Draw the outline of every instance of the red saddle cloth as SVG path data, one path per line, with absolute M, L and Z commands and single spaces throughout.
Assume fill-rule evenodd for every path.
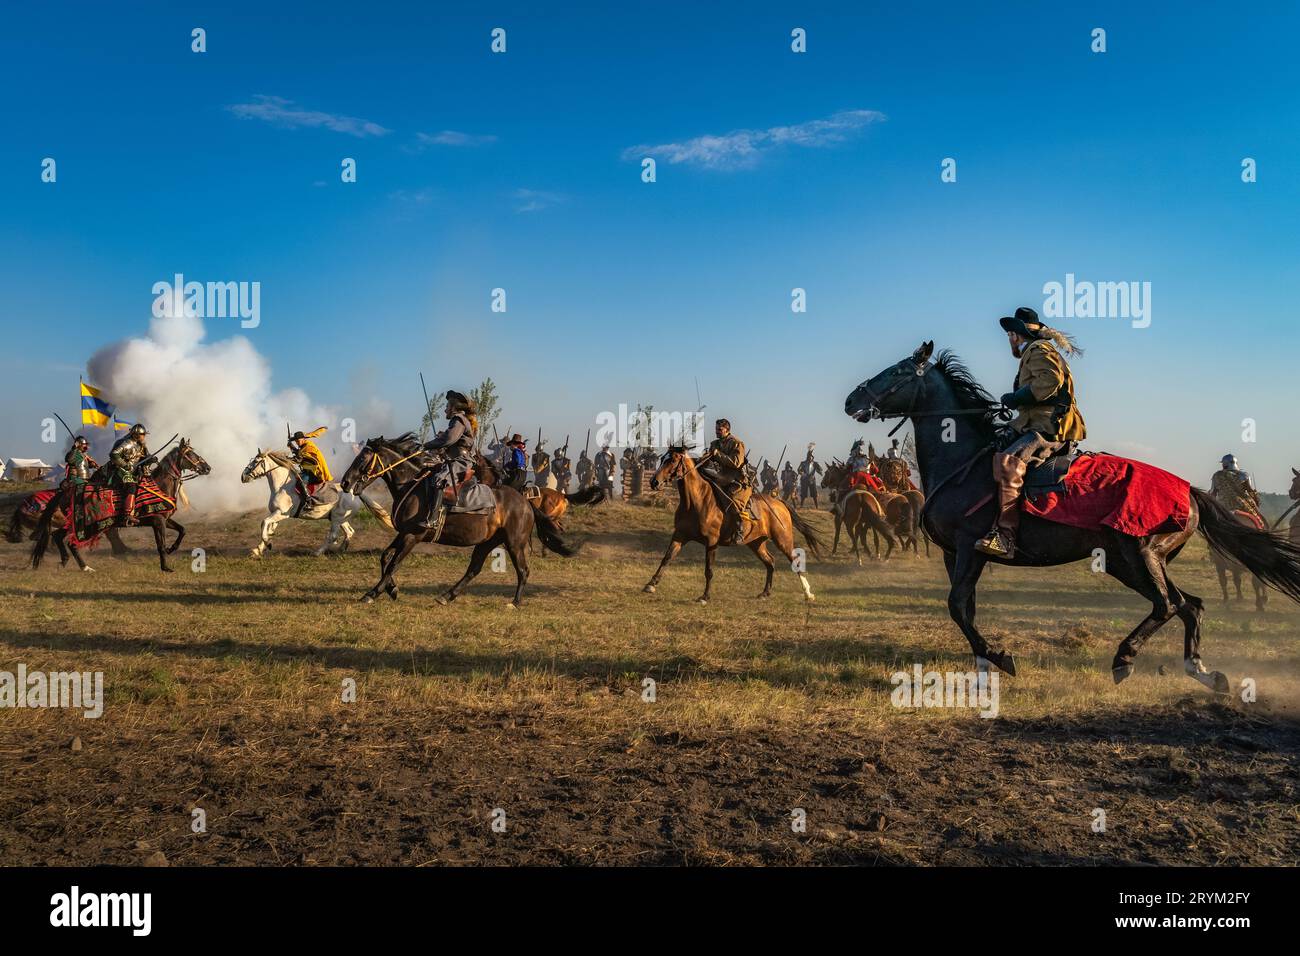
M 1128 535 L 1139 536 L 1177 531 L 1186 528 L 1190 512 L 1190 483 L 1166 471 L 1145 463 L 1106 454 L 1088 454 L 1077 457 L 1063 480 L 1064 492 L 1048 492 L 1024 499 L 1023 512 L 1051 521 L 1087 529 L 1107 527 Z
M 852 474 L 849 479 L 848 486 L 851 490 L 860 487 L 864 487 L 872 491 L 883 491 L 884 487 L 883 483 L 880 479 L 866 471 L 857 471 Z

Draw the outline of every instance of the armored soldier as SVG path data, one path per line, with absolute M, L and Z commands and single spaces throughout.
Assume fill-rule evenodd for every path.
M 869 473 L 871 462 L 863 448 L 864 440 L 860 438 L 853 443 L 847 461 L 847 467 L 850 475 L 860 472 Z
M 888 459 L 900 459 L 901 457 L 900 443 L 898 439 L 892 439 L 890 448 L 886 451 L 885 456 Z
M 776 468 L 769 462 L 764 462 L 761 472 L 761 482 L 762 492 L 766 494 L 773 494 L 777 492 L 779 485 L 779 477 Z
M 92 472 L 99 467 L 97 462 L 88 454 L 88 440 L 82 435 L 77 435 L 74 440 L 70 449 L 65 456 L 65 482 L 71 483 L 78 490 L 86 484 Z
M 1250 474 L 1239 469 L 1237 459 L 1231 454 L 1225 454 L 1221 460 L 1221 469 L 1212 476 L 1210 490 L 1213 497 L 1227 508 L 1234 511 L 1242 511 L 1262 520 L 1259 507 L 1259 496 Z
M 613 490 L 615 469 L 617 464 L 608 444 L 602 447 L 601 451 L 597 453 L 594 463 L 594 475 L 596 485 L 604 489 L 612 496 Z
M 708 450 L 696 463 L 698 470 L 721 489 L 730 502 L 730 511 L 734 511 L 735 519 L 730 525 L 730 534 L 719 543 L 731 545 L 743 541 L 746 520 L 753 520 L 749 513 L 748 504 L 753 490 L 747 470 L 746 451 L 744 443 L 731 432 L 730 422 L 723 417 L 714 422 L 716 438 L 710 445 Z
M 326 426 L 321 426 L 310 432 L 297 431 L 290 438 L 288 443 L 295 469 L 295 488 L 299 497 L 299 503 L 292 517 L 298 517 L 305 507 L 313 507 L 318 503 L 314 493 L 320 486 L 332 479 L 328 466 L 323 454 L 313 440 L 328 431 Z
M 814 453 L 815 443 L 809 443 L 806 458 L 798 468 L 798 472 L 800 480 L 799 501 L 800 506 L 808 498 L 812 499 L 814 508 L 818 508 L 818 476 L 823 472 L 823 466 L 815 460 Z
M 787 461 L 781 474 L 782 498 L 788 501 L 793 499 L 796 492 L 798 481 L 798 475 L 791 462 Z
M 591 486 L 593 479 L 593 464 L 585 447 L 576 463 L 576 473 L 579 485 L 579 490 L 584 490 Z
M 138 524 L 135 511 L 139 472 L 157 459 L 149 455 L 146 445 L 147 431 L 142 423 L 133 425 L 127 435 L 114 444 L 109 457 L 112 484 L 121 490 L 118 515 L 124 525 L 133 526 Z
M 535 482 L 539 487 L 548 487 L 547 478 L 551 473 L 551 464 L 550 455 L 545 451 L 546 445 L 546 440 L 542 439 L 537 444 L 531 459 L 531 463 Z
M 985 554 L 1008 559 L 1014 556 L 1020 516 L 1020 496 L 1028 467 L 1067 451 L 1086 436 L 1085 424 L 1076 404 L 1071 372 L 1062 354 L 1080 353 L 1069 336 L 1043 324 L 1034 310 L 1023 306 L 1011 317 L 1000 318 L 999 324 L 1005 330 L 1013 357 L 1020 359 L 1012 390 L 1001 397 L 1002 404 L 1018 413 L 999 438 L 1000 451 L 993 452 L 993 474 L 997 487 L 997 509 L 994 528 L 974 546 Z
M 434 455 L 428 462 L 435 469 L 429 479 L 432 485 L 428 510 L 415 525 L 420 530 L 440 532 L 447 508 L 454 499 L 455 492 L 467 479 L 475 459 L 475 444 L 478 430 L 477 407 L 474 401 L 458 391 L 449 390 L 446 394 L 447 427 L 422 447 Z
M 571 469 L 570 460 L 567 455 L 568 448 L 567 444 L 558 448 L 550 463 L 551 471 L 556 480 L 558 490 L 564 494 L 568 494 L 568 488 L 571 477 Z

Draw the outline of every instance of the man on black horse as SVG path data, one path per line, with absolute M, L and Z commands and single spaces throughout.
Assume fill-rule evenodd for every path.
M 1071 372 L 1062 354 L 1082 354 L 1068 335 L 1042 324 L 1033 308 L 1021 307 L 1013 317 L 1004 317 L 999 320 L 1007 335 L 1012 355 L 1020 360 L 1012 391 L 1001 396 L 1001 403 L 1018 414 L 1000 436 L 1000 450 L 993 453 L 993 474 L 997 487 L 997 507 L 994 528 L 974 546 L 985 554 L 1008 559 L 1014 557 L 1020 516 L 1020 497 L 1027 468 L 1073 449 L 1074 444 L 1086 437 L 1085 423 L 1076 405 Z
M 446 393 L 447 427 L 422 447 L 435 455 L 424 463 L 433 470 L 428 480 L 431 486 L 429 507 L 416 525 L 417 529 L 424 531 L 440 531 L 447 510 L 454 501 L 456 492 L 472 473 L 478 424 L 476 403 L 471 399 L 452 389 Z

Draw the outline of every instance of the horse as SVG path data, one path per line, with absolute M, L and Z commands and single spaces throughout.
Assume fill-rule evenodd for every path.
M 282 451 L 259 450 L 241 473 L 240 481 L 245 484 L 265 476 L 270 492 L 267 516 L 261 521 L 260 542 L 250 552 L 250 558 L 261 558 L 272 546 L 271 539 L 277 525 L 283 520 L 293 517 L 309 520 L 330 519 L 330 528 L 324 541 L 314 553 L 317 557 L 328 551 L 346 552 L 355 533 L 349 519 L 358 514 L 363 503 L 389 531 L 393 526 L 388 511 L 369 496 L 347 494 L 340 489 L 338 482 L 329 482 L 323 486 L 321 500 L 314 506 L 295 515 L 301 495 L 297 489 L 290 453 Z
M 1288 494 L 1289 498 L 1294 502 L 1273 525 L 1275 529 L 1287 515 L 1294 511 L 1296 512 L 1291 518 L 1289 526 L 1289 535 L 1291 542 L 1300 543 L 1300 511 L 1296 511 L 1300 506 L 1300 471 L 1292 467 L 1293 479 Z
M 429 482 L 423 479 L 427 469 L 419 462 L 426 455 L 419 440 L 409 432 L 395 439 L 373 438 L 366 442 L 339 482 L 343 492 L 359 494 L 377 478 L 384 480 L 393 499 L 392 520 L 397 536 L 381 553 L 380 579 L 360 600 L 371 604 L 383 590 L 393 601 L 399 597 L 393 574 L 417 543 L 434 540 L 432 529 L 419 529 L 415 524 L 431 507 Z M 529 505 L 514 488 L 507 486 L 490 487 L 497 505 L 490 514 L 448 513 L 435 543 L 473 549 L 467 571 L 436 603 L 444 605 L 454 600 L 479 573 L 488 556 L 498 547 L 504 547 L 516 571 L 517 584 L 510 608 L 521 608 L 528 571 L 526 547 L 536 525 L 547 548 L 569 558 L 577 552 L 564 541 L 552 520 Z
M 920 527 L 920 516 L 924 509 L 925 495 L 913 486 L 910 475 L 910 466 L 903 458 L 875 458 L 878 474 L 887 491 L 906 499 L 910 507 L 912 521 L 910 527 L 910 546 L 919 557 L 918 538 L 924 541 L 926 557 L 930 557 L 929 541 Z
M 847 465 L 836 460 L 827 466 L 823 476 L 822 486 L 830 490 L 835 531 L 831 555 L 836 553 L 842 525 L 847 526 L 853 552 L 861 567 L 860 549 L 867 550 L 866 533 L 869 529 L 875 534 L 876 548 L 872 559 L 879 559 L 879 539 L 883 535 L 889 549 L 882 560 L 888 560 L 897 544 L 897 539 L 876 495 L 866 488 L 860 487 L 849 489 L 847 483 L 849 477 Z
M 1243 574 L 1247 573 L 1245 567 L 1240 563 L 1212 549 L 1209 556 L 1215 567 L 1221 589 L 1223 601 L 1227 605 L 1230 601 L 1227 575 L 1231 574 L 1238 602 L 1243 600 L 1242 581 Z M 1267 589 L 1258 576 L 1250 575 L 1254 593 L 1256 610 L 1262 612 L 1266 610 L 1267 598 Z M 1239 523 L 1252 528 L 1263 528 L 1263 523 L 1247 512 L 1233 510 L 1232 514 Z
M 678 505 L 675 514 L 672 538 L 657 570 L 643 589 L 645 593 L 655 593 L 665 568 L 687 542 L 696 541 L 705 547 L 705 588 L 697 603 L 708 604 L 716 552 L 720 542 L 726 511 L 718 500 L 722 492 L 716 489 L 699 473 L 684 446 L 669 446 L 651 480 L 651 489 L 657 489 L 662 481 L 677 481 Z M 742 544 L 750 548 L 765 566 L 766 578 L 764 587 L 758 598 L 770 598 L 775 565 L 766 545 L 770 539 L 795 568 L 807 601 L 815 599 L 801 562 L 796 561 L 794 550 L 794 529 L 800 531 L 815 555 L 820 556 L 820 543 L 816 532 L 797 513 L 794 507 L 772 496 L 759 493 L 750 497 L 749 510 L 758 519 L 750 521 Z
M 11 518 L 7 539 L 11 543 L 22 543 L 24 530 L 29 531 L 29 539 L 34 541 L 41 514 L 45 507 L 52 499 L 60 497 L 60 489 L 55 488 L 32 493 L 18 503 Z M 120 557 L 131 553 L 131 549 L 127 547 L 120 537 L 118 527 L 106 528 L 105 535 L 111 544 L 111 552 L 114 557 Z M 66 522 L 66 516 L 59 510 L 52 516 L 52 525 L 61 527 Z
M 178 551 L 186 529 L 173 519 L 184 471 L 191 471 L 198 475 L 208 475 L 211 470 L 209 464 L 195 451 L 186 438 L 181 438 L 176 448 L 161 458 L 149 477 L 160 496 L 169 503 L 167 507 L 139 517 L 139 525 L 152 527 L 161 570 L 169 573 L 175 570 L 168 565 L 166 556 Z M 93 571 L 82 558 L 75 530 L 72 496 L 76 489 L 71 488 L 56 496 L 47 505 L 39 520 L 32 556 L 32 567 L 38 569 L 52 536 L 60 552 L 62 567 L 66 566 L 70 550 L 82 572 Z M 165 528 L 177 530 L 177 537 L 170 547 L 165 547 Z M 62 514 L 62 523 L 51 533 L 51 527 L 57 514 Z M 116 509 L 117 496 L 123 493 L 119 487 L 109 503 Z M 146 490 L 142 480 L 137 495 Z M 65 498 L 67 503 L 59 506 Z
M 1112 677 L 1117 684 L 1132 675 L 1141 646 L 1164 624 L 1177 615 L 1184 624 L 1184 671 L 1215 693 L 1227 693 L 1230 684 L 1222 672 L 1207 672 L 1200 653 L 1203 600 L 1174 585 L 1166 567 L 1199 529 L 1211 548 L 1237 560 L 1271 586 L 1300 602 L 1300 547 L 1281 535 L 1243 526 L 1205 490 L 1191 488 L 1187 525 L 1181 530 L 1133 537 L 1105 527 L 1086 530 L 1023 514 L 1015 554 L 1010 560 L 988 556 L 973 547 L 992 525 L 997 498 L 988 458 L 996 447 L 1004 409 L 976 382 L 954 353 L 945 350 L 931 363 L 935 343 L 926 341 L 911 354 L 858 385 L 845 399 L 845 412 L 857 421 L 909 417 L 914 425 L 919 473 L 928 498 L 922 520 L 925 531 L 942 549 L 950 583 L 948 610 L 974 652 L 978 671 L 986 671 L 990 663 L 1012 677 L 1017 671 L 1010 651 L 992 649 L 975 624 L 977 582 L 988 561 L 1019 567 L 1054 566 L 1105 554 L 1104 571 L 1151 602 L 1152 610 L 1121 642 L 1112 661 Z
M 550 519 L 559 531 L 563 533 L 562 518 L 570 506 L 594 506 L 606 500 L 608 494 L 604 488 L 592 485 L 576 492 L 567 494 L 555 488 L 535 486 L 538 494 L 525 498 L 537 511 Z M 475 473 L 479 480 L 490 487 L 502 485 L 502 477 L 497 467 L 491 460 L 476 451 L 475 460 Z M 543 539 L 543 554 L 546 554 L 546 545 Z

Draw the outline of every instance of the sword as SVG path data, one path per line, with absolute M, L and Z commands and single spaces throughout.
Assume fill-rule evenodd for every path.
M 1272 526 L 1272 530 L 1276 530 L 1280 525 L 1283 520 L 1300 506 L 1300 500 L 1298 500 L 1287 509 L 1276 521 Z

